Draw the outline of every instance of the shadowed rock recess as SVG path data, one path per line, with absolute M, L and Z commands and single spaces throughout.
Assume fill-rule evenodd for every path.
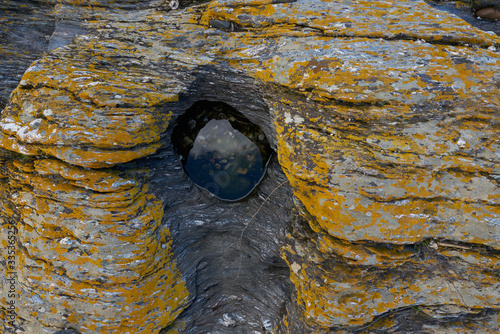
M 0 176 L 2 281 L 0 327 L 2 333 L 293 333 L 497 333 L 500 321 L 500 38 L 480 22 L 475 27 L 446 10 L 456 3 L 432 6 L 423 1 L 219 0 L 210 1 L 69 0 L 7 1 L 0 3 Z M 274 150 L 261 183 L 244 199 L 226 202 L 191 182 L 171 142 L 176 120 L 195 104 L 200 109 L 227 104 L 260 128 Z M 497 0 L 461 2 L 456 8 L 482 8 L 500 5 Z

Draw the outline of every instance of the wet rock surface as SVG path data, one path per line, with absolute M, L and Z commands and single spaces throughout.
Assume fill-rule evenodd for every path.
M 42 54 L 48 50 L 49 38 L 55 30 L 55 18 L 52 13 L 53 5 L 48 1 L 6 1 L 0 3 L 0 105 L 0 110 L 3 109 L 5 101 L 8 99 L 9 95 L 17 86 L 23 74 L 33 61 L 41 57 Z
M 422 1 L 225 1 L 173 3 L 162 1 L 66 1 L 4 2 L 1 6 L 2 24 L 2 68 L 0 130 L 2 253 L 8 275 L 9 230 L 16 231 L 16 298 L 1 291 L 3 329 L 38 334 L 72 330 L 82 333 L 309 333 L 323 332 L 357 333 L 477 331 L 494 333 L 499 327 L 500 206 L 499 179 L 500 38 L 485 25 L 474 27 L 458 17 Z M 275 151 L 262 182 L 244 199 L 229 203 L 196 186 L 187 176 L 171 142 L 175 122 L 199 100 L 230 105 L 260 128 Z M 8 303 L 15 299 L 15 324 L 9 323 Z M 13 39 L 22 30 L 30 37 Z

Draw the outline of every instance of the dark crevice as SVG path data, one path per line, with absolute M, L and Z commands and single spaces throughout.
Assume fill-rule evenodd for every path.
M 0 116 L 1 114 L 1 113 L 6 106 L 7 104 L 7 99 L 6 99 L 1 96 L 0 97 Z
M 447 305 L 413 305 L 415 306 L 401 308 L 384 313 L 376 317 L 368 324 L 352 329 L 352 333 L 371 333 L 375 334 L 398 333 L 402 332 L 407 333 L 419 334 L 424 333 L 433 333 L 439 328 L 445 331 L 450 328 L 459 328 L 466 327 L 475 328 L 478 323 L 485 324 L 493 320 L 495 315 L 498 315 L 498 310 L 492 309 L 483 309 L 473 313 L 467 308 L 463 307 L 463 312 L 453 315 L 435 317 L 427 313 L 428 309 L 434 309 L 439 310 Z M 383 322 L 393 323 L 391 327 L 384 326 Z M 433 328 L 430 332 L 427 328 Z
M 459 241 L 441 238 L 427 238 L 418 243 L 412 245 L 415 249 L 425 247 L 429 251 L 434 251 L 429 246 L 430 243 L 433 242 L 440 248 L 455 250 L 460 251 L 470 251 L 479 253 L 483 255 L 497 256 L 500 255 L 500 249 L 496 249 L 488 245 Z
M 210 27 L 218 29 L 225 31 L 236 32 L 240 31 L 244 31 L 245 29 L 240 25 L 231 21 L 226 21 L 222 20 L 211 19 L 209 22 Z
M 500 204 L 491 203 L 491 202 L 484 200 L 470 201 L 457 198 L 453 198 L 442 196 L 428 197 L 408 196 L 397 198 L 391 198 L 383 199 L 370 196 L 364 194 L 363 196 L 377 203 L 392 204 L 396 205 L 400 202 L 405 201 L 421 201 L 431 203 L 441 202 L 446 203 L 453 203 L 474 204 L 490 206 L 497 207 L 495 206 L 500 206 Z M 441 223 L 445 224 L 445 221 L 441 222 L 436 220 L 434 223 Z
M 356 108 L 360 110 L 365 110 L 372 107 L 382 107 L 391 105 L 391 101 L 381 101 L 383 100 L 375 101 L 350 101 L 338 98 L 327 96 L 321 96 L 320 99 L 322 100 L 326 100 L 329 104 L 333 104 L 338 106 L 342 106 Z M 325 91 L 323 90 L 310 87 L 303 90 L 306 92 L 312 93 L 310 97 L 312 99 L 314 99 L 314 94 L 317 90 L 320 91 Z M 289 88 L 285 86 L 282 88 Z
M 362 101 L 360 102 L 348 101 L 340 99 L 334 99 L 330 99 L 334 102 L 333 103 L 340 106 L 344 106 L 353 107 L 361 109 L 364 107 L 373 107 L 373 106 L 377 107 L 381 107 L 386 106 L 391 104 L 390 102 L 386 101 L 363 102 Z
M 325 33 L 325 36 L 333 37 L 338 38 L 352 39 L 357 38 L 363 38 L 376 40 L 395 41 L 420 41 L 425 37 L 419 38 L 408 36 L 403 34 L 399 34 L 393 37 L 376 36 L 362 35 L 357 35 L 353 36 L 337 34 L 331 34 Z M 448 41 L 440 40 L 436 41 L 430 40 L 425 40 L 425 44 L 426 43 L 433 45 L 461 46 L 466 46 L 468 47 L 473 46 L 472 42 L 462 41 Z M 491 45 L 475 45 L 475 46 L 486 49 Z
M 174 115 L 167 131 L 162 137 L 164 144 L 154 156 L 138 160 L 134 163 L 149 169 L 150 190 L 163 204 L 165 214 L 161 228 L 168 228 L 172 237 L 172 250 L 178 269 L 184 277 L 190 295 L 187 307 L 173 324 L 160 332 L 164 333 L 184 323 L 183 334 L 210 333 L 249 333 L 253 331 L 266 332 L 268 328 L 276 327 L 288 301 L 290 285 L 287 264 L 281 260 L 280 247 L 284 239 L 285 227 L 289 220 L 289 210 L 291 206 L 291 189 L 275 156 L 271 157 L 266 174 L 259 185 L 244 199 L 234 202 L 223 201 L 194 185 L 184 172 L 181 161 L 174 152 L 172 133 L 182 114 L 197 101 L 207 101 L 212 105 L 223 103 L 232 106 L 264 131 L 267 137 L 273 139 L 268 108 L 260 97 L 261 93 L 252 79 L 244 77 L 230 70 L 226 72 L 208 67 L 198 68 L 195 81 L 179 98 L 179 102 L 168 104 Z

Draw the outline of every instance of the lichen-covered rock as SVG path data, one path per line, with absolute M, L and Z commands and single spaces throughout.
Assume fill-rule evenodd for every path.
M 51 159 L 23 160 L 14 160 L 6 165 L 10 186 L 9 196 L 16 207 L 16 214 L 19 218 L 18 231 L 19 245 L 17 278 L 20 284 L 20 299 L 16 301 L 19 313 L 28 323 L 22 329 L 27 333 L 40 333 L 44 327 L 64 328 L 67 323 L 81 332 L 109 333 L 118 332 L 150 333 L 157 331 L 175 319 L 187 302 L 187 293 L 170 252 L 171 239 L 166 229 L 159 235 L 154 234 L 163 216 L 162 204 L 147 192 L 139 177 L 129 174 L 120 175 L 112 171 L 91 171 Z
M 298 299 L 305 309 L 307 321 L 323 328 L 367 323 L 377 315 L 414 305 L 457 305 L 464 308 L 499 308 L 498 281 L 490 281 L 491 273 L 497 270 L 497 252 L 473 251 L 471 255 L 465 255 L 473 246 L 460 247 L 460 243 L 499 248 L 499 190 L 497 176 L 499 159 L 498 111 L 500 106 L 498 36 L 482 32 L 428 7 L 421 1 L 391 3 L 389 11 L 384 3 L 349 3 L 307 2 L 315 10 L 308 12 L 299 10 L 305 3 L 278 5 L 266 3 L 213 5 L 207 17 L 230 21 L 243 29 L 257 29 L 262 35 L 236 36 L 238 62 L 231 65 L 249 68 L 259 80 L 284 87 L 271 90 L 267 97 L 270 108 L 274 113 L 280 161 L 316 235 L 319 253 L 311 263 L 311 244 L 301 250 L 287 248 L 285 253 L 292 270 L 291 277 L 298 290 Z M 413 263 L 414 252 L 395 245 L 417 244 L 430 239 L 445 240 L 432 254 L 447 254 L 450 259 L 429 272 L 431 265 Z M 476 262 L 453 262 L 448 250 L 460 250 L 464 258 L 474 257 Z M 362 246 L 367 243 L 391 244 L 384 257 L 377 256 L 377 248 Z M 348 261 L 353 269 L 338 269 L 326 264 L 333 260 Z M 471 276 L 477 282 L 489 282 L 470 287 Z M 264 43 L 258 37 L 268 36 L 271 30 L 273 35 Z M 377 270 L 367 282 L 366 277 L 372 268 Z M 290 29 L 272 30 L 277 24 Z M 396 18 L 405 28 L 392 23 Z M 303 99 L 290 91 L 302 92 Z M 448 266 L 452 266 L 456 272 L 451 275 Z
M 155 333 L 160 331 L 195 333 L 201 328 L 231 332 L 247 319 L 261 330 L 290 333 L 363 330 L 378 332 L 429 327 L 436 333 L 448 330 L 439 319 L 456 319 L 447 327 L 492 332 L 499 326 L 500 174 L 499 112 L 500 108 L 500 38 L 418 0 L 394 1 L 218 1 L 173 12 L 160 1 L 60 1 L 53 10 L 57 19 L 79 22 L 73 30 L 59 24 L 60 31 L 74 31 L 74 39 L 53 36 L 53 45 L 61 45 L 27 69 L 0 118 L 0 146 L 28 157 L 1 156 L 5 224 L 17 223 L 19 234 L 19 282 L 21 289 L 18 313 L 27 334 L 72 327 L 83 333 Z M 171 120 L 198 100 L 232 99 L 264 127 L 294 194 L 296 210 L 286 242 L 278 236 L 253 254 L 271 266 L 263 253 L 280 244 L 294 290 L 287 300 L 262 298 L 259 284 L 244 286 L 257 292 L 242 298 L 236 294 L 240 270 L 233 282 L 210 281 L 217 269 L 238 261 L 228 253 L 235 243 L 241 246 L 245 229 L 221 239 L 223 222 L 203 233 L 227 248 L 213 254 L 197 254 L 188 246 L 179 246 L 179 259 L 193 263 L 175 263 L 167 214 L 177 215 L 165 193 L 178 190 L 156 184 L 139 165 L 128 163 L 147 156 L 162 160 L 168 153 Z M 233 300 L 239 311 L 249 305 L 256 318 L 233 316 L 225 301 Z M 216 314 L 220 318 L 203 317 L 188 308 L 191 302 L 208 314 Z M 210 295 L 212 287 L 220 284 L 221 297 Z M 197 244 L 201 238 L 187 236 L 186 244 Z M 168 175 L 176 166 L 159 164 Z M 261 318 L 260 313 L 277 318 L 272 320 Z M 205 224 L 190 217 L 194 226 Z M 159 166 L 150 173 L 160 175 Z

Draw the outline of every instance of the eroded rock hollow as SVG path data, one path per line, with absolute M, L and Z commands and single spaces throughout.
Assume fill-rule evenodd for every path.
M 359 333 L 475 331 L 494 334 L 500 325 L 500 71 L 500 38 L 493 21 L 479 20 L 471 14 L 482 8 L 497 8 L 498 0 L 429 4 L 420 0 L 384 1 L 246 1 L 232 0 L 196 1 L 72 0 L 8 1 L 1 2 L 0 109 L 0 178 L 2 265 L 2 333 Z M 233 108 L 262 132 L 272 150 L 264 177 L 244 195 L 228 202 L 198 186 L 189 177 L 174 147 L 176 122 L 191 108 L 202 103 Z M 252 168 L 237 164 L 234 174 L 245 175 Z M 221 170 L 235 154 L 226 159 L 212 158 Z M 256 150 L 242 156 L 254 162 Z

